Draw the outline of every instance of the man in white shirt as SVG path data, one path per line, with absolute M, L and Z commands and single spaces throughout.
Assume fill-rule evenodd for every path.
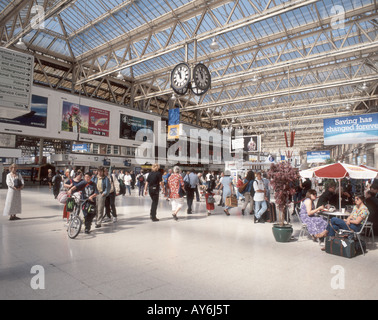
M 261 173 L 259 172 L 257 173 L 256 174 L 256 179 L 253 184 L 253 187 L 255 191 L 254 199 L 255 207 L 255 211 L 254 222 L 257 223 L 264 223 L 264 219 L 263 221 L 262 216 L 264 214 L 267 209 L 266 197 L 266 193 L 263 180 L 262 181 Z
M 130 197 L 131 195 L 131 188 L 132 178 L 130 174 L 128 173 L 130 172 L 126 172 L 126 174 L 125 174 L 123 179 L 126 189 L 127 190 L 128 190 Z

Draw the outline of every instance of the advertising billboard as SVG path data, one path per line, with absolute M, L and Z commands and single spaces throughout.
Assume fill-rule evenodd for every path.
M 307 163 L 325 163 L 327 159 L 330 159 L 330 151 L 309 151 L 311 152 L 307 152 Z
M 371 114 L 365 114 L 356 116 L 340 117 L 323 120 L 324 128 L 324 145 L 334 145 L 351 144 L 378 143 L 378 113 L 373 113 Z
M 106 110 L 80 105 L 73 103 L 64 101 L 63 106 L 61 128 L 62 131 L 81 133 L 107 137 L 109 136 L 109 126 L 110 112 Z
M 40 128 L 46 128 L 47 122 L 47 117 L 48 99 L 49 98 L 37 95 L 32 95 L 31 102 L 31 108 L 29 113 L 16 117 L 12 119 L 4 118 L 0 118 L 0 122 L 3 123 L 19 125 Z
M 129 139 L 134 140 L 137 132 L 142 129 L 148 129 L 152 131 L 154 131 L 154 121 L 141 118 L 124 114 L 120 114 L 120 136 L 118 136 L 122 139 Z
M 252 135 L 254 136 L 245 136 L 244 139 L 244 151 L 249 153 L 256 152 L 261 152 L 261 137 L 256 135 Z

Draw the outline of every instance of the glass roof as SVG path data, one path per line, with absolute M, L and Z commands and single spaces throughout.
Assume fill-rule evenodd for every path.
M 132 78 L 138 85 L 145 84 L 149 89 L 145 92 L 156 92 L 156 96 L 171 94 L 169 75 L 175 65 L 186 60 L 190 63 L 203 62 L 208 66 L 212 76 L 212 88 L 203 97 L 189 96 L 188 109 L 214 107 L 221 116 L 230 115 L 241 110 L 259 110 L 265 106 L 280 113 L 284 105 L 289 103 L 288 90 L 292 91 L 290 100 L 303 105 L 305 101 L 332 99 L 337 96 L 351 98 L 362 94 L 359 88 L 362 77 L 370 77 L 373 81 L 377 72 L 374 68 L 365 66 L 363 59 L 372 58 L 376 62 L 378 28 L 376 0 L 308 0 L 304 1 L 282 0 L 210 0 L 206 1 L 194 0 L 75 0 L 71 1 L 37 0 L 29 3 L 17 1 L 0 0 L 0 20 L 5 26 L 2 32 L 3 45 L 22 37 L 29 50 L 73 64 L 78 64 L 96 79 L 105 76 L 114 76 L 119 72 L 127 78 Z M 40 5 L 46 15 L 43 28 L 27 28 L 33 5 Z M 214 51 L 210 45 L 216 39 L 220 48 Z M 324 88 L 323 83 L 341 84 Z M 138 90 L 139 98 L 143 99 L 143 90 Z M 356 82 L 346 85 L 348 79 Z M 14 14 L 13 4 L 19 11 Z M 311 92 L 310 87 L 319 88 Z M 360 51 L 354 48 L 364 46 Z M 229 116 L 224 121 L 229 122 Z M 288 82 L 288 68 L 290 73 Z

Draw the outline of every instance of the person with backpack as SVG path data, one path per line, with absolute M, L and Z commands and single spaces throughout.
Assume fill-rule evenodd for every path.
M 240 175 L 238 175 L 238 178 L 236 186 L 236 192 L 237 200 L 240 201 L 238 200 L 243 200 L 244 202 L 245 198 L 243 194 L 244 193 L 239 192 L 239 188 L 243 186 L 244 185 L 244 181 L 242 179 Z
M 84 217 L 85 233 L 89 235 L 93 219 L 96 213 L 96 199 L 98 192 L 96 185 L 92 180 L 92 172 L 86 172 L 84 176 L 84 180 L 75 186 L 71 187 L 67 194 L 72 194 L 73 192 L 77 192 L 81 191 L 81 200 L 89 200 L 82 206 L 82 210 Z
M 253 171 L 248 171 L 248 172 L 243 182 L 248 184 L 245 188 L 243 193 L 245 200 L 241 210 L 243 215 L 245 214 L 245 210 L 247 207 L 250 202 L 250 214 L 252 214 L 254 210 L 254 196 L 255 192 L 253 186 L 253 184 L 255 180 L 255 175 Z
M 206 203 L 207 215 L 209 216 L 211 215 L 211 211 L 215 210 L 215 200 L 213 190 L 212 188 L 207 188 L 206 191 L 205 197 Z
M 143 196 L 144 198 L 144 190 L 145 182 L 145 178 L 143 174 L 143 170 L 141 170 L 139 175 L 136 178 L 139 189 L 139 196 Z

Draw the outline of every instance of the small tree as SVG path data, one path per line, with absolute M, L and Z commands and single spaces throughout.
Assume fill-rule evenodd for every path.
M 283 162 L 276 164 L 272 164 L 270 169 L 268 172 L 268 176 L 271 182 L 271 185 L 274 190 L 275 194 L 275 202 L 278 208 L 279 212 L 279 221 L 281 226 L 283 226 L 285 222 L 285 209 L 291 201 L 292 196 L 296 193 L 295 184 L 299 178 L 299 174 L 297 170 L 291 166 L 290 162 Z

